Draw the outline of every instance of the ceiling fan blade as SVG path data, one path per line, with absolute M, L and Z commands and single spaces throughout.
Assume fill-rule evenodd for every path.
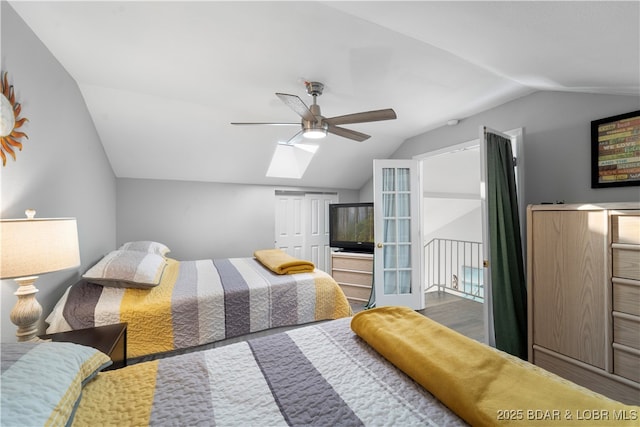
M 357 113 L 334 117 L 325 119 L 324 121 L 329 124 L 336 125 L 360 123 L 378 121 L 397 119 L 396 112 L 392 109 L 382 109 L 384 110 L 379 110 Z
M 300 123 L 283 123 L 263 122 L 232 122 L 231 125 L 264 125 L 285 126 L 289 126 L 291 125 L 300 126 Z
M 303 130 L 301 130 L 298 132 L 285 142 L 279 142 L 280 144 L 287 145 L 294 145 L 299 142 L 300 142 L 304 141 L 302 136 Z
M 311 112 L 307 106 L 298 96 L 289 94 L 279 93 L 275 94 L 290 108 L 299 115 L 305 120 L 310 121 L 316 121 L 315 115 Z
M 360 142 L 367 140 L 371 136 L 366 134 L 348 129 L 336 126 L 329 124 L 327 131 L 336 135 L 354 140 Z

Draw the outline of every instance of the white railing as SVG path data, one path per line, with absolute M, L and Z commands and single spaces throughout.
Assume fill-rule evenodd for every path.
M 434 238 L 424 246 L 426 291 L 432 290 L 434 288 L 478 301 L 484 301 L 482 244 L 478 242 Z

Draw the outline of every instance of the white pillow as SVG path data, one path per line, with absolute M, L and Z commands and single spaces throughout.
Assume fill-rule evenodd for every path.
M 165 245 L 161 243 L 152 241 L 132 241 L 123 244 L 119 249 L 120 250 L 136 251 L 152 253 L 162 256 L 166 256 L 171 250 Z
M 82 276 L 90 282 L 108 287 L 131 288 L 149 288 L 157 286 L 160 282 L 165 267 L 167 262 L 165 258 L 159 255 L 145 252 L 135 251 L 116 250 L 109 253 Z

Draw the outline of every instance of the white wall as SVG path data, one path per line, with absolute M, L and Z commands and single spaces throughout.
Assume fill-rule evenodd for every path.
M 39 290 L 37 298 L 43 307 L 43 318 L 49 313 L 68 285 L 74 283 L 84 271 L 115 245 L 115 178 L 83 99 L 75 82 L 72 78 L 15 12 L 7 2 L 1 1 L 1 70 L 9 72 L 9 83 L 14 86 L 18 102 L 22 104 L 22 116 L 29 120 L 22 128 L 28 136 L 15 162 L 10 158 L 0 172 L 0 217 L 5 218 L 24 218 L 24 209 L 31 208 L 37 209 L 37 217 L 77 217 L 79 240 L 82 266 L 77 269 L 43 275 L 35 282 Z M 13 293 L 18 288 L 13 280 L 2 280 L 0 284 L 0 325 L 2 341 L 15 341 L 15 326 L 9 321 L 9 312 L 17 300 Z
M 423 158 L 423 188 L 425 196 L 424 200 L 423 233 L 425 245 L 435 237 L 446 239 L 481 242 L 482 238 L 482 231 L 480 189 L 480 154 L 479 147 L 460 149 Z
M 482 242 L 482 218 L 480 204 L 480 200 L 463 200 L 429 199 L 425 201 L 425 213 L 423 235 L 425 244 L 435 238 L 469 241 L 478 242 Z M 444 217 L 448 218 L 448 220 L 440 220 Z
M 358 192 L 354 190 L 286 188 L 267 186 L 196 182 L 133 179 L 118 178 L 117 183 L 117 245 L 132 240 L 155 240 L 164 243 L 172 250 L 169 256 L 182 260 L 251 256 L 256 249 L 273 248 L 275 239 L 275 190 L 333 191 L 338 193 L 340 202 L 357 201 Z

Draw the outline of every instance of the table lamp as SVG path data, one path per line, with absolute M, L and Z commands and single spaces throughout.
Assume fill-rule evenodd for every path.
M 34 210 L 26 210 L 27 219 L 0 219 L 0 279 L 7 279 L 12 278 L 19 284 L 19 288 L 14 294 L 19 299 L 10 314 L 11 321 L 18 327 L 16 334 L 18 341 L 30 341 L 36 339 L 38 322 L 42 313 L 42 308 L 34 296 L 39 291 L 34 285 L 38 275 L 42 274 L 76 267 L 80 266 L 80 259 L 76 218 L 36 219 Z

